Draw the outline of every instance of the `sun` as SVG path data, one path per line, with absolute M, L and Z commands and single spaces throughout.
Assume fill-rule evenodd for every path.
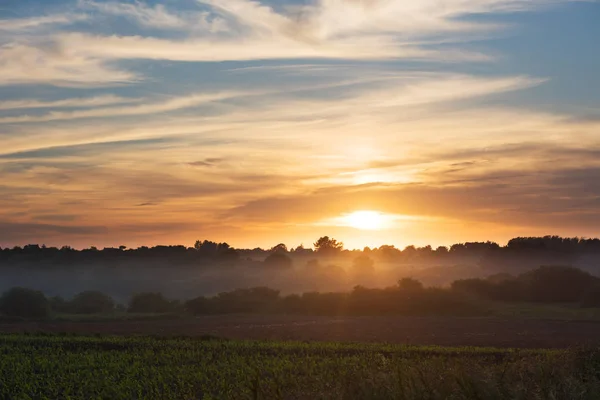
M 375 211 L 356 211 L 343 216 L 342 219 L 346 224 L 346 225 L 357 229 L 364 230 L 379 230 L 384 228 L 386 224 L 386 217 L 382 213 Z

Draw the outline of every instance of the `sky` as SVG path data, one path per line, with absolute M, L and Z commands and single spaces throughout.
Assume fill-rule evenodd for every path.
M 73 247 L 172 244 L 192 245 L 196 239 L 225 241 L 236 247 L 270 247 L 280 242 L 309 247 L 319 236 L 331 235 L 351 248 L 383 245 L 447 245 L 460 242 L 493 240 L 502 243 L 515 236 L 557 235 L 591 237 L 600 236 L 600 2 L 559 0 L 202 0 L 133 1 L 59 0 L 3 0 L 0 4 L 0 247 L 33 243 Z

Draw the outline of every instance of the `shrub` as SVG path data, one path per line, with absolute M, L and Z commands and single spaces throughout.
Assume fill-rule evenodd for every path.
M 489 300 L 510 302 L 527 300 L 531 297 L 528 291 L 529 289 L 526 283 L 521 280 L 515 278 L 498 281 L 488 279 L 484 280 L 480 279 L 466 279 L 454 281 L 451 286 L 454 291 L 461 292 L 474 295 L 481 298 Z
M 175 311 L 177 308 L 178 303 L 167 300 L 161 293 L 146 292 L 148 293 L 142 293 L 136 294 L 131 298 L 128 309 L 128 312 L 133 313 L 165 313 Z
M 406 277 L 407 278 L 403 278 L 398 281 L 398 285 L 399 289 L 406 291 L 418 291 L 423 289 L 424 288 L 422 283 L 414 278 Z
M 103 293 L 96 291 L 84 291 L 75 296 L 70 302 L 70 311 L 76 314 L 91 314 L 108 313 L 114 311 L 115 304 L 113 299 L 109 296 Z
M 19 287 L 15 287 L 4 293 L 0 299 L 0 311 L 6 315 L 11 316 L 34 318 L 40 318 L 47 317 L 49 313 L 49 303 L 44 294 L 40 291 Z
M 201 296 L 187 301 L 184 306 L 186 311 L 195 315 L 209 314 L 213 313 L 213 308 L 211 304 L 211 300 L 203 296 Z
M 292 261 L 290 257 L 285 254 L 281 252 L 276 252 L 269 255 L 264 261 L 264 265 L 268 267 L 282 269 L 288 269 L 292 267 Z
M 237 313 L 256 312 L 272 310 L 277 307 L 277 304 L 280 299 L 279 291 L 264 287 L 255 287 L 247 289 L 237 289 L 233 291 L 220 293 L 212 299 L 215 311 L 223 313 Z
M 599 280 L 588 273 L 572 267 L 552 266 L 544 266 L 519 276 L 521 277 L 517 278 L 526 285 L 530 301 L 547 302 L 576 302 L 580 300 L 581 294 L 598 284 Z
M 62 313 L 66 313 L 70 312 L 70 306 L 69 302 L 64 299 L 63 297 L 59 296 L 54 296 L 49 299 L 49 305 L 50 309 L 54 312 Z

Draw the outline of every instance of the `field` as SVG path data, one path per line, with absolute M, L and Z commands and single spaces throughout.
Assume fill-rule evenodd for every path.
M 539 318 L 502 317 L 468 318 L 446 317 L 312 317 L 261 315 L 238 315 L 165 319 L 165 315 L 133 316 L 121 320 L 98 316 L 72 320 L 65 316 L 53 320 L 0 322 L 0 399 L 335 399 L 397 399 L 401 400 L 482 399 L 597 399 L 600 390 L 600 322 L 596 320 L 558 320 Z
M 193 336 L 212 335 L 229 339 L 358 342 L 381 342 L 416 345 L 513 347 L 517 348 L 564 348 L 576 346 L 600 346 L 600 320 L 570 320 L 535 318 L 501 317 L 324 317 L 261 315 L 231 315 L 222 316 L 188 317 L 165 319 L 150 317 L 138 320 L 106 320 L 98 319 L 7 322 L 0 323 L 0 332 L 18 333 L 23 332 L 41 332 L 116 335 Z
M 516 350 L 485 348 L 450 348 L 368 344 L 312 343 L 264 341 L 231 341 L 207 338 L 88 337 L 67 335 L 50 335 L 10 334 L 0 337 L 0 375 L 2 379 L 0 398 L 9 399 L 170 399 L 486 399 L 595 399 L 600 390 L 600 357 L 597 353 L 571 350 Z

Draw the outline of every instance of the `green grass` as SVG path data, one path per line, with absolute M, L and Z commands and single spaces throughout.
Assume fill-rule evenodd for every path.
M 21 335 L 0 335 L 0 399 L 324 399 L 597 399 L 600 392 L 600 354 L 594 351 L 570 350 L 523 350 L 480 348 L 450 348 L 363 344 L 229 341 L 216 339 L 125 337 L 92 337 L 65 335 Z

